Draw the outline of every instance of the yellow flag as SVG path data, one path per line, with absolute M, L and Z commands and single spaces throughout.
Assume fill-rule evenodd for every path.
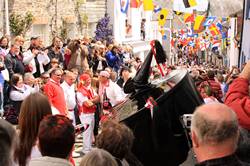
M 159 26 L 164 26 L 165 23 L 169 12 L 167 9 L 163 8 L 160 12 L 158 16 L 158 20 Z
M 154 9 L 153 0 L 143 0 L 144 11 L 152 11 Z
M 188 0 L 189 3 L 191 7 L 198 5 L 197 4 L 196 0 Z
M 205 17 L 201 15 L 197 15 L 195 19 L 194 28 L 193 27 L 194 31 L 198 31 L 202 25 L 203 21 L 204 23 Z

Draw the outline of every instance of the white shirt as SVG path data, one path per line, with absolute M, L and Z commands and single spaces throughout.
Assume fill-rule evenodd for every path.
M 63 88 L 66 104 L 66 105 L 69 110 L 73 110 L 75 108 L 76 104 L 76 100 L 75 96 L 76 98 L 75 94 L 76 95 L 75 91 L 74 84 L 70 86 L 65 81 L 61 84 L 62 90 Z
M 28 96 L 32 93 L 37 92 L 34 90 L 33 92 L 32 88 L 28 87 L 30 86 L 25 85 L 21 88 L 15 87 L 15 88 L 19 90 L 11 90 L 10 95 L 10 99 L 14 101 L 22 101 Z
M 23 63 L 27 65 L 30 64 L 32 67 L 32 72 L 33 74 L 36 73 L 37 69 L 36 69 L 35 56 L 31 51 L 32 50 L 29 50 L 23 53 Z M 37 55 L 37 59 L 39 63 L 39 67 L 40 73 L 43 73 L 44 71 L 43 65 L 45 65 L 49 63 L 50 61 L 50 60 L 46 53 L 43 52 L 43 53 Z
M 110 80 L 109 82 L 109 86 L 107 87 L 106 88 L 106 93 L 109 100 L 110 98 L 110 104 L 111 102 L 112 106 L 114 106 L 120 102 L 121 101 L 125 100 L 126 95 L 125 94 L 123 91 L 117 84 Z
M 76 93 L 77 97 L 77 101 L 80 106 L 82 106 L 82 105 L 85 101 L 89 100 L 87 96 L 85 96 L 80 92 L 78 92 Z M 92 88 L 94 95 L 94 97 L 98 95 L 97 94 Z

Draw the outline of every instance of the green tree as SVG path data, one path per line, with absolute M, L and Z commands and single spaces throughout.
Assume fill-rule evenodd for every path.
M 25 36 L 26 32 L 30 29 L 34 19 L 34 17 L 31 12 L 26 12 L 25 15 L 22 15 L 13 13 L 11 14 L 9 19 L 10 23 L 10 30 L 13 36 L 16 36 L 21 35 Z

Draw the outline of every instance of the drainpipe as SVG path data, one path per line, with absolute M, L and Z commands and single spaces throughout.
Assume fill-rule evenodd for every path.
M 6 29 L 6 35 L 10 35 L 9 22 L 9 15 L 8 4 L 8 0 L 5 0 L 5 15 Z

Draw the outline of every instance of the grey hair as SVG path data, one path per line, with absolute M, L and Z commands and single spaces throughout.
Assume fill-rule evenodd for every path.
M 108 152 L 102 149 L 97 149 L 99 148 L 95 149 L 83 156 L 82 160 L 81 161 L 80 166 L 87 166 L 91 165 L 92 166 L 118 166 L 118 165 L 114 157 Z
M 227 110 L 230 111 L 231 115 L 231 120 L 217 121 L 206 118 L 206 116 L 202 113 L 195 111 L 195 112 L 192 118 L 191 126 L 191 130 L 195 131 L 197 135 L 199 141 L 203 143 L 213 143 L 218 144 L 230 139 L 234 139 L 237 140 L 238 136 L 238 121 L 235 112 L 230 109 Z
M 29 72 L 25 73 L 23 77 L 24 77 L 24 81 L 25 80 L 29 78 L 34 78 L 33 74 Z

